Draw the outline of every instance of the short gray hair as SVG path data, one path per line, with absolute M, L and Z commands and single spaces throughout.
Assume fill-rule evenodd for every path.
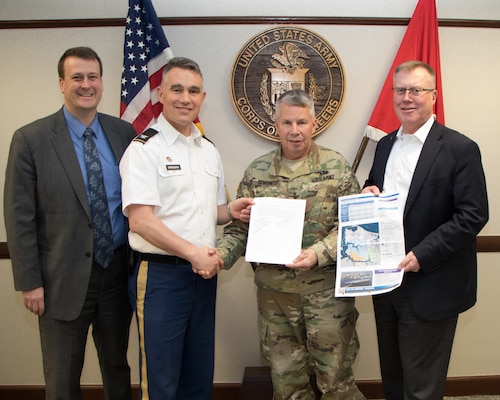
M 192 71 L 199 75 L 203 78 L 201 70 L 198 64 L 194 61 L 188 58 L 182 57 L 175 57 L 170 59 L 168 63 L 165 67 L 162 73 L 162 80 L 170 70 L 174 68 L 179 68 Z
M 282 103 L 293 106 L 297 106 L 301 107 L 308 108 L 311 117 L 315 119 L 315 114 L 314 103 L 312 99 L 307 92 L 299 89 L 294 89 L 283 93 L 278 99 L 276 103 L 276 121 L 279 117 L 280 113 L 280 107 Z

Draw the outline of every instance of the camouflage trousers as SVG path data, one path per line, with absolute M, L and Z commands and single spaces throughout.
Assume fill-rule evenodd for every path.
M 315 375 L 317 387 L 321 393 L 321 400 L 360 400 L 365 398 L 355 384 L 352 365 L 358 353 L 359 343 L 356 328 L 358 313 L 354 305 L 354 298 L 334 298 L 334 288 L 307 295 L 274 291 L 258 288 L 257 295 L 261 353 L 270 366 L 275 400 L 314 400 L 316 396 L 310 382 L 311 376 Z

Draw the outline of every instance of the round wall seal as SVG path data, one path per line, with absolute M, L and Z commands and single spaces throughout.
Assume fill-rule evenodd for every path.
M 321 133 L 332 123 L 342 104 L 344 93 L 344 73 L 341 61 L 333 47 L 324 39 L 310 30 L 295 26 L 279 26 L 264 31 L 251 38 L 243 47 L 234 62 L 231 74 L 231 94 L 233 105 L 244 123 L 257 134 L 274 141 L 279 141 L 274 125 L 275 121 L 275 104 L 278 97 L 284 92 L 291 89 L 301 89 L 307 91 L 314 100 L 318 127 L 314 135 Z

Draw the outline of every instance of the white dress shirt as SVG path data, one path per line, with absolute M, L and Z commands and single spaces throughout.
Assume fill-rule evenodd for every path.
M 434 122 L 434 116 L 431 116 L 427 122 L 423 125 L 413 134 L 405 134 L 401 126 L 396 135 L 394 144 L 389 155 L 385 171 L 383 193 L 388 194 L 399 193 L 400 204 L 402 205 L 401 210 L 403 211 L 407 199 L 410 186 L 419 157 L 425 141 Z

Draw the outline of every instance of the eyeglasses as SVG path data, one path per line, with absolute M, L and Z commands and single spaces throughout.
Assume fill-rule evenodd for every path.
M 413 96 L 416 97 L 420 95 L 425 92 L 432 91 L 436 90 L 435 89 L 429 88 L 407 88 L 395 87 L 397 88 L 392 88 L 393 92 L 398 95 L 405 95 L 407 91 Z

